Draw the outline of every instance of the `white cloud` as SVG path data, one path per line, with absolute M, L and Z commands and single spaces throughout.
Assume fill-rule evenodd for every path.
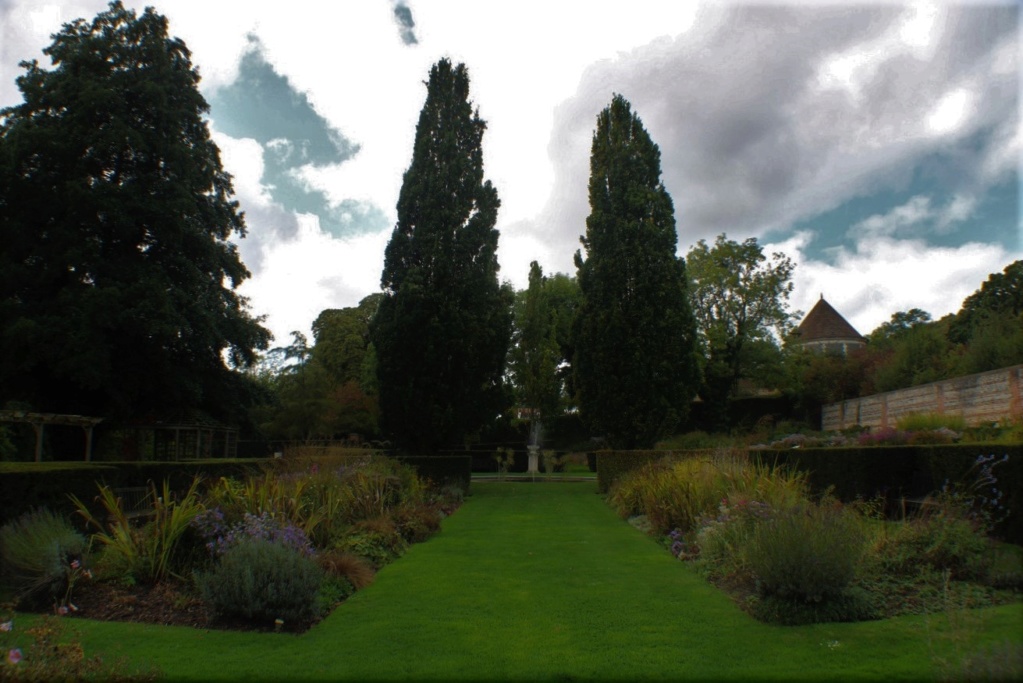
M 913 197 L 906 203 L 893 209 L 886 214 L 876 214 L 852 226 L 847 233 L 851 238 L 873 238 L 891 236 L 901 229 L 913 226 L 931 218 L 933 214 L 930 204 L 930 197 L 918 195 Z
M 971 93 L 962 88 L 958 88 L 943 96 L 927 118 L 927 125 L 930 132 L 934 134 L 946 134 L 956 131 L 967 118 L 972 101 Z
M 237 139 L 217 132 L 214 124 L 210 135 L 221 152 L 221 160 L 223 167 L 231 172 L 233 185 L 236 195 L 248 205 L 254 203 L 264 206 L 272 202 L 267 188 L 261 183 L 264 168 L 263 147 L 254 139 Z
M 869 329 L 898 310 L 923 304 L 901 298 L 918 283 L 933 282 L 924 266 L 961 278 L 941 285 L 958 301 L 1009 260 L 996 246 L 972 245 L 938 251 L 903 238 L 960 227 L 981 213 L 986 188 L 1018 176 L 1022 148 L 1019 106 L 1019 13 L 1008 5 L 811 2 L 698 4 L 665 0 L 635 0 L 625 12 L 618 4 L 525 0 L 515 3 L 409 1 L 419 44 L 403 45 L 388 2 L 250 1 L 244 6 L 206 0 L 175 0 L 163 6 L 172 34 L 186 41 L 207 93 L 233 81 L 250 32 L 258 36 L 267 60 L 361 151 L 341 165 L 301 168 L 296 174 L 310 188 L 323 191 L 333 207 L 349 199 L 378 207 L 393 225 L 402 175 L 408 165 L 429 67 L 443 56 L 468 64 L 472 97 L 489 126 L 483 142 L 485 170 L 503 199 L 499 219 L 501 276 L 524 287 L 529 261 L 537 259 L 547 272 L 574 272 L 572 256 L 585 229 L 590 142 L 597 114 L 617 91 L 629 99 L 662 152 L 663 179 L 675 202 L 681 248 L 726 231 L 733 240 L 779 230 L 881 189 L 898 197 L 897 207 L 863 221 L 876 242 L 839 250 L 834 266 L 806 260 L 796 274 L 814 291 L 827 281 L 840 283 Z M 243 285 L 257 313 L 268 313 L 279 342 L 292 329 L 306 329 L 322 308 L 353 305 L 377 288 L 389 231 L 343 241 L 325 235 L 310 216 L 300 219 L 274 202 L 261 182 L 263 163 L 258 144 L 214 133 L 248 221 L 250 237 L 239 244 L 243 257 L 257 276 Z M 92 16 L 106 8 L 106 0 L 0 0 L 0 107 L 21 100 L 14 83 L 20 59 L 38 58 L 61 21 Z M 923 158 L 951 151 L 947 186 L 901 197 Z M 810 234 L 792 238 L 803 254 Z M 143 0 L 128 0 L 127 4 L 141 12 Z
M 927 311 L 936 319 L 959 310 L 964 299 L 979 288 L 991 273 L 1000 272 L 1006 265 L 1023 256 L 1021 252 L 1012 253 L 996 245 L 970 243 L 954 248 L 930 247 L 918 240 L 899 240 L 885 237 L 861 241 L 854 250 L 839 249 L 833 264 L 807 259 L 804 251 L 812 239 L 808 232 L 776 245 L 765 245 L 765 252 L 781 249 L 797 263 L 793 278 L 792 308 L 808 312 L 822 294 L 861 334 L 867 334 L 896 312 L 917 308 Z
M 365 296 L 379 290 L 379 281 L 383 266 L 383 255 L 390 233 L 365 235 L 346 240 L 333 239 L 321 231 L 315 216 L 300 216 L 298 234 L 290 241 L 273 243 L 272 248 L 264 248 L 264 260 L 259 277 L 248 280 L 238 289 L 241 294 L 250 298 L 254 315 L 268 314 L 266 325 L 273 333 L 278 344 L 288 340 L 291 330 L 298 330 L 309 336 L 312 322 L 323 309 L 355 306 Z

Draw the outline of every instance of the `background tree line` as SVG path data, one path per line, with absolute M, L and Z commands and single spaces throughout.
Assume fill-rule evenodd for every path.
M 729 408 L 750 386 L 780 391 L 807 417 L 824 402 L 1023 362 L 1023 266 L 1019 261 L 991 276 L 957 313 L 935 322 L 921 310 L 902 311 L 871 333 L 868 348 L 845 357 L 811 355 L 784 341 L 800 315 L 787 307 L 794 264 L 783 253 L 766 256 L 755 239 L 700 241 L 681 259 L 673 203 L 660 180 L 660 152 L 626 98 L 616 94 L 596 118 L 590 154 L 589 213 L 572 274 L 546 274 L 533 262 L 527 289 L 517 293 L 499 277 L 497 217 L 501 200 L 483 170 L 482 140 L 487 126 L 470 100 L 466 65 L 441 60 L 432 67 L 381 277 L 381 291 L 350 308 L 325 310 L 313 321 L 313 344 L 296 331 L 290 344 L 266 351 L 272 338 L 235 290 L 250 275 L 231 240 L 245 236 L 245 222 L 204 117 L 209 111 L 187 48 L 151 7 L 138 16 L 116 1 L 90 22 L 82 19 L 66 24 L 44 52 L 54 63 L 48 71 L 32 60 L 17 82 L 25 102 L 0 112 L 0 405 L 32 410 L 100 415 L 114 421 L 199 412 L 275 439 L 386 438 L 405 451 L 434 452 L 466 446 L 500 421 L 527 420 L 539 439 L 543 427 L 566 413 L 579 414 L 591 434 L 619 447 L 646 447 L 682 429 L 726 430 L 735 426 Z

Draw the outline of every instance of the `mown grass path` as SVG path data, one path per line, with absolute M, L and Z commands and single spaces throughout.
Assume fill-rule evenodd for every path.
M 236 633 L 78 621 L 86 650 L 155 664 L 172 679 L 453 680 L 605 680 L 922 679 L 936 675 L 935 656 L 950 656 L 957 647 L 1022 639 L 1023 607 L 1018 605 L 969 613 L 951 622 L 946 616 L 904 618 L 880 622 L 787 628 L 764 625 L 745 615 L 722 594 L 644 535 L 614 515 L 590 483 L 473 483 L 473 494 L 456 514 L 445 521 L 442 532 L 379 573 L 375 583 L 349 600 L 310 632 L 300 635 Z M 975 641 L 959 643 L 965 632 Z

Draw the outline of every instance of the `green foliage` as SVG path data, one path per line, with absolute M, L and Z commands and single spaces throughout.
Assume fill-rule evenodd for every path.
M 198 576 L 198 581 L 204 600 L 210 604 L 219 615 L 240 617 L 268 625 L 281 618 L 286 624 L 306 620 L 318 614 L 317 596 L 324 575 L 314 561 L 285 546 L 262 540 L 247 540 L 234 545 L 222 556 L 218 565 L 212 572 Z
M 773 595 L 789 600 L 815 603 L 840 596 L 852 581 L 865 549 L 865 538 L 861 528 L 854 516 L 840 506 L 827 504 L 808 504 L 779 511 L 768 520 L 758 525 L 746 553 L 751 568 L 764 595 Z
M 26 513 L 0 528 L 0 549 L 4 578 L 10 582 L 20 603 L 33 606 L 44 604 L 64 604 L 70 599 L 74 581 L 79 575 L 88 547 L 87 539 L 75 530 L 66 519 L 45 508 Z
M 970 336 L 961 356 L 955 360 L 954 367 L 956 374 L 970 374 L 1003 368 L 1023 363 L 1023 314 L 998 311 L 982 311 L 971 316 L 971 325 Z
M 727 427 L 727 399 L 735 396 L 739 380 L 747 378 L 769 387 L 780 373 L 781 353 L 775 339 L 782 339 L 792 327 L 793 315 L 787 309 L 787 301 L 793 287 L 791 279 L 795 264 L 782 253 L 773 253 L 769 262 L 755 238 L 749 238 L 740 244 L 720 234 L 711 248 L 702 238 L 687 254 L 690 298 L 699 329 L 701 346 L 706 359 L 701 395 L 709 404 L 713 428 L 720 429 Z
M 375 577 L 375 571 L 370 563 L 364 558 L 352 553 L 335 550 L 327 550 L 316 555 L 314 559 L 329 578 L 334 578 L 347 583 L 355 590 L 361 590 L 370 585 Z
M 499 233 L 494 227 L 500 202 L 495 187 L 484 179 L 481 143 L 485 125 L 468 102 L 469 78 L 465 65 L 452 66 L 445 58 L 431 68 L 425 101 L 417 127 L 411 165 L 404 175 L 397 208 L 398 220 L 386 249 L 381 283 L 385 293 L 373 322 L 371 336 L 375 348 L 381 412 L 385 430 L 401 448 L 414 452 L 431 452 L 463 445 L 464 438 L 492 422 L 508 402 L 502 379 L 511 331 L 511 307 L 514 295 L 510 287 L 499 284 L 496 252 Z
M 393 520 L 387 514 L 370 519 L 363 519 L 352 526 L 341 539 L 336 542 L 333 550 L 350 553 L 362 557 L 378 569 L 398 558 L 408 549 L 408 543 Z
M 97 530 L 91 538 L 102 546 L 97 566 L 105 574 L 145 583 L 156 583 L 172 576 L 181 578 L 179 571 L 186 562 L 182 541 L 190 531 L 192 521 L 205 508 L 198 492 L 199 478 L 195 478 L 187 491 L 178 498 L 165 479 L 160 489 L 151 483 L 150 497 L 151 514 L 140 522 L 133 520 L 112 487 L 99 484 L 99 500 L 105 512 L 105 519 L 94 516 L 87 505 L 74 496 L 70 496 L 79 513 L 89 525 Z
M 904 337 L 908 332 L 919 326 L 925 325 L 932 321 L 931 315 L 921 309 L 913 308 L 908 311 L 894 313 L 888 321 L 878 326 L 868 337 L 870 343 L 876 346 L 889 347 L 897 340 Z
M 890 355 L 875 368 L 873 375 L 873 384 L 875 392 L 883 392 L 933 382 L 948 376 L 948 366 L 952 347 L 938 323 L 913 327 L 900 336 Z
M 907 431 L 931 431 L 941 429 L 947 429 L 962 432 L 966 426 L 965 421 L 961 416 L 941 413 L 913 413 L 899 418 L 896 423 L 897 429 Z
M 784 468 L 778 468 L 751 461 L 740 452 L 724 452 L 711 456 L 664 458 L 642 465 L 617 480 L 608 497 L 608 503 L 622 516 L 645 514 L 654 530 L 662 536 L 676 529 L 687 532 L 695 529 L 704 517 L 714 517 L 723 501 L 757 501 L 773 508 L 788 508 L 802 501 L 807 494 L 805 474 Z
M 297 440 L 328 439 L 356 434 L 373 438 L 378 432 L 379 409 L 375 395 L 375 380 L 367 381 L 366 365 L 371 362 L 369 324 L 379 305 L 381 293 L 364 297 L 357 307 L 323 310 L 313 323 L 314 344 L 310 347 L 304 335 L 296 331 L 291 346 L 274 348 L 264 359 L 263 381 L 267 384 L 274 399 L 254 411 L 256 420 L 266 437 Z M 298 361 L 287 365 L 288 360 Z
M 577 251 L 575 259 L 582 299 L 574 327 L 575 354 L 574 375 L 581 413 L 594 433 L 603 434 L 615 448 L 647 448 L 671 433 L 686 419 L 698 382 L 696 323 L 689 303 L 685 262 L 676 256 L 677 236 L 672 202 L 660 179 L 660 152 L 625 99 L 618 94 L 598 116 L 591 149 L 589 189 L 590 212 L 583 242 L 587 258 Z
M 1019 318 L 1023 313 L 1023 259 L 1010 264 L 1000 273 L 991 274 L 978 290 L 965 299 L 951 326 L 950 337 L 954 342 L 964 343 L 973 338 L 982 321 L 993 314 Z
M 947 571 L 956 579 L 980 580 L 986 578 L 993 559 L 991 543 L 980 528 L 965 516 L 964 512 L 952 501 L 939 498 L 930 500 L 921 514 L 900 524 L 894 532 L 887 534 L 876 542 L 875 552 L 884 571 L 899 575 L 914 575 L 924 570 Z
M 817 602 L 810 602 L 803 600 L 795 600 L 775 595 L 762 596 L 753 603 L 752 613 L 761 622 L 790 626 L 838 622 L 868 621 L 880 618 L 877 610 L 868 593 L 856 587 L 851 587 L 838 594 Z
M 557 371 L 561 358 L 557 335 L 557 313 L 551 308 L 545 289 L 546 278 L 537 262 L 533 261 L 530 266 L 529 283 L 521 305 L 516 307 L 512 345 L 509 356 L 509 373 L 515 389 L 518 406 L 529 411 L 529 419 L 533 427 L 534 436 L 539 436 L 539 426 L 550 423 L 561 413 L 562 385 Z
M 55 412 L 113 416 L 174 412 L 198 407 L 221 418 L 238 417 L 251 388 L 232 368 L 253 363 L 256 349 L 265 349 L 271 335 L 249 314 L 247 301 L 235 289 L 250 276 L 229 238 L 245 235 L 245 224 L 206 122 L 209 107 L 198 89 L 199 75 L 182 40 L 169 37 L 167 19 L 148 7 L 140 16 L 115 0 L 91 22 L 81 19 L 66 23 L 43 52 L 55 65 L 47 71 L 36 61 L 22 62 L 26 72 L 16 80 L 25 101 L 0 112 L 0 279 L 0 402 L 17 398 Z

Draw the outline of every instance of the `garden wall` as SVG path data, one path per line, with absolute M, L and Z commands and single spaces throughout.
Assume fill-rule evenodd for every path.
M 855 426 L 867 427 L 873 429 L 893 427 L 900 417 L 916 413 L 933 413 L 961 416 L 969 426 L 1008 419 L 1023 420 L 1023 365 L 1016 366 L 848 400 L 826 405 L 822 409 L 822 431 L 836 431 Z

